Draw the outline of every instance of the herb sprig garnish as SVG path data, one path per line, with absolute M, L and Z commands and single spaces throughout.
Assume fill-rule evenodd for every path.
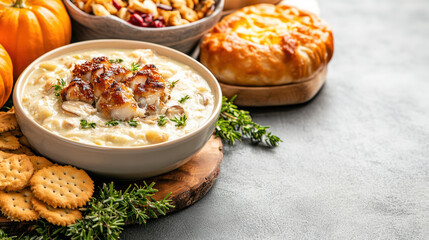
M 186 114 L 183 115 L 179 117 L 180 118 L 176 117 L 172 119 L 169 120 L 172 121 L 176 123 L 176 125 L 174 126 L 178 127 L 182 127 L 186 126 L 187 117 Z
M 114 63 L 121 63 L 125 60 L 119 58 L 117 59 L 110 59 L 109 62 L 113 64 Z
M 131 68 L 129 70 L 133 73 L 139 70 L 141 67 L 138 63 L 134 62 L 131 64 Z
M 188 95 L 187 95 L 183 97 L 179 100 L 177 101 L 182 104 L 188 100 L 189 98 L 190 100 L 190 96 Z
M 64 79 L 60 78 L 62 79 L 57 79 L 57 84 L 53 86 L 55 91 L 55 96 L 59 97 L 60 95 L 61 97 L 61 92 L 66 85 L 67 83 Z
M 172 81 L 169 85 L 169 88 L 172 89 L 173 89 L 180 80 L 176 80 Z
M 134 127 L 136 127 L 140 124 L 138 122 L 133 119 L 132 119 L 128 121 L 127 120 L 128 125 Z
M 11 95 L 4 105 L 2 106 L 4 107 L 1 107 L 0 111 L 4 111 L 5 112 L 10 110 L 13 106 L 13 96 Z
M 116 120 L 112 119 L 105 123 L 106 126 L 115 126 L 120 125 L 118 124 L 122 121 L 120 120 Z
M 158 120 L 158 124 L 159 126 L 163 126 L 167 123 L 168 119 L 164 116 L 162 116 L 164 115 L 160 116 Z
M 126 222 L 142 224 L 146 224 L 147 220 L 158 217 L 158 215 L 165 215 L 169 209 L 174 207 L 168 199 L 169 193 L 161 200 L 157 201 L 152 198 L 158 190 L 153 188 L 155 183 L 148 185 L 144 182 L 144 186 L 131 185 L 123 192 L 115 189 L 113 182 L 109 184 L 103 184 L 98 193 L 85 207 L 80 209 L 82 212 L 83 218 L 76 223 L 65 227 L 56 226 L 49 223 L 44 220 L 39 221 L 19 237 L 9 237 L 12 239 L 47 239 L 51 240 L 69 239 L 76 240 L 80 239 L 99 240 L 103 239 L 112 240 L 118 239 Z M 7 237 L 5 234 L 0 231 L 0 236 Z
M 253 143 L 257 144 L 264 141 L 269 146 L 275 147 L 282 141 L 279 137 L 272 134 L 272 133 L 266 130 L 270 128 L 267 126 L 261 126 L 258 124 L 253 122 L 251 117 L 248 111 L 239 110 L 237 106 L 233 104 L 236 97 L 236 95 L 229 100 L 224 96 L 222 100 L 222 105 L 221 112 L 216 125 L 215 134 L 225 140 L 234 145 L 236 139 L 240 141 L 244 138 L 248 138 Z
M 92 122 L 87 122 L 89 121 L 83 119 L 80 121 L 80 125 L 82 129 L 96 128 L 94 127 L 96 127 L 96 123 Z

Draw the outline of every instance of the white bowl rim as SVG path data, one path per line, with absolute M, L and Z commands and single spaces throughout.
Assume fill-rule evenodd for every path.
M 184 25 L 174 26 L 167 26 L 159 28 L 145 27 L 139 27 L 132 24 L 118 17 L 110 15 L 106 16 L 97 16 L 89 14 L 85 12 L 80 9 L 69 0 L 62 0 L 65 2 L 73 8 L 78 11 L 81 12 L 81 15 L 89 18 L 102 20 L 103 19 L 108 19 L 116 21 L 121 24 L 125 26 L 127 26 L 133 29 L 140 30 L 149 31 L 147 32 L 156 31 L 161 32 L 163 31 L 183 29 L 190 28 L 201 23 L 208 21 L 213 18 L 222 13 L 224 6 L 224 4 L 225 0 L 219 0 L 216 7 L 214 12 L 209 16 L 190 23 Z M 78 20 L 74 19 L 74 20 L 79 22 Z
M 111 149 L 117 151 L 141 150 L 145 149 L 152 150 L 156 150 L 159 148 L 163 148 L 186 140 L 197 134 L 210 125 L 213 121 L 217 121 L 218 116 L 219 116 L 222 104 L 222 92 L 219 84 L 213 74 L 203 65 L 191 57 L 181 52 L 171 48 L 157 44 L 146 42 L 133 40 L 113 39 L 101 39 L 99 40 L 92 40 L 79 42 L 70 44 L 57 48 L 46 53 L 34 60 L 19 76 L 14 87 L 13 96 L 13 100 L 15 108 L 15 111 L 19 111 L 23 112 L 22 116 L 28 121 L 30 121 L 37 128 L 46 134 L 57 139 L 77 146 L 99 150 L 107 150 Z M 162 49 L 179 55 L 197 63 L 203 70 L 207 71 L 215 84 L 214 85 L 215 89 L 211 90 L 218 93 L 218 102 L 214 104 L 214 108 L 209 118 L 197 129 L 183 136 L 173 140 L 160 143 L 140 146 L 130 146 L 126 147 L 112 146 L 103 146 L 95 145 L 73 141 L 65 137 L 47 130 L 34 120 L 27 116 L 24 112 L 23 107 L 21 104 L 21 97 L 19 95 L 19 89 L 24 87 L 25 80 L 22 80 L 43 58 L 47 58 L 51 55 L 68 48 L 78 46 L 84 45 L 92 43 L 112 43 L 112 45 L 120 43 L 130 43 L 143 44 L 142 48 L 153 49 L 153 47 Z M 207 81 L 209 80 L 203 78 Z

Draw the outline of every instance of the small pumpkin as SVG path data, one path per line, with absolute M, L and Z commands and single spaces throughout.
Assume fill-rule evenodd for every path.
M 12 60 L 14 68 L 14 79 L 16 79 L 19 75 L 31 62 L 44 53 L 53 49 L 70 43 L 71 37 L 71 22 L 66 10 L 61 0 L 0 0 L 0 42 L 8 52 Z
M 12 62 L 8 54 L 1 44 L 0 45 L 0 106 L 1 108 L 8 99 L 11 93 L 13 85 L 13 71 Z

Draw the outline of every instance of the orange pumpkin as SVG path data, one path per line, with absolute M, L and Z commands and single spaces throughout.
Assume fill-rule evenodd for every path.
M 0 106 L 1 108 L 8 99 L 11 93 L 13 85 L 13 71 L 12 62 L 8 54 L 1 44 L 0 45 Z
M 31 62 L 44 53 L 58 47 L 68 44 L 71 38 L 71 22 L 66 10 L 61 0 L 16 0 L 14 3 L 13 0 L 0 0 L 0 42 L 8 52 L 12 60 L 14 68 L 14 79 L 16 79 L 19 75 Z

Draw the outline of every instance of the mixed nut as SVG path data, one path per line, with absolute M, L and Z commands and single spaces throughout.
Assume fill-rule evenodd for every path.
M 114 15 L 136 26 L 143 27 L 151 27 L 156 28 L 168 26 L 177 26 L 190 23 L 211 15 L 215 8 L 215 0 L 71 0 L 77 7 L 87 13 L 102 16 Z

